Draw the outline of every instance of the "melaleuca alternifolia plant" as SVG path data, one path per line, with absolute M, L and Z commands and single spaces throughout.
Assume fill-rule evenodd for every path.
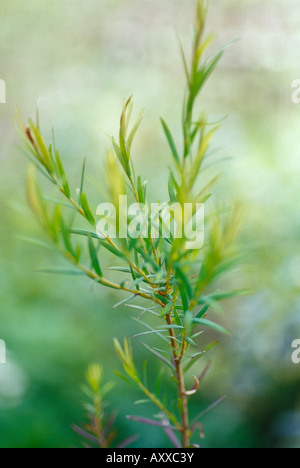
M 128 297 L 120 303 L 131 306 L 138 314 L 137 323 L 145 328 L 143 344 L 154 360 L 158 359 L 169 371 L 170 385 L 168 395 L 161 397 L 155 385 L 148 385 L 144 371 L 142 378 L 135 364 L 132 349 L 126 337 L 123 346 L 115 339 L 115 348 L 124 368 L 122 378 L 133 383 L 157 409 L 152 421 L 141 417 L 131 417 L 136 421 L 162 428 L 175 447 L 191 447 L 193 435 L 202 431 L 201 414 L 192 416 L 189 412 L 189 401 L 196 393 L 207 369 L 197 370 L 197 363 L 216 342 L 204 348 L 201 344 L 201 336 L 208 327 L 219 333 L 228 333 L 223 327 L 207 318 L 211 309 L 220 309 L 220 301 L 236 296 L 240 291 L 222 291 L 214 289 L 214 283 L 233 266 L 236 253 L 233 245 L 239 216 L 235 209 L 227 211 L 226 216 L 214 208 L 219 202 L 209 203 L 216 180 L 207 180 L 208 172 L 204 170 L 210 151 L 210 141 L 219 125 L 210 124 L 196 108 L 198 96 L 222 56 L 224 49 L 211 54 L 206 54 L 214 36 L 204 37 L 206 7 L 202 1 L 198 0 L 191 64 L 182 50 L 187 85 L 183 105 L 181 138 L 174 136 L 164 119 L 162 125 L 172 158 L 172 165 L 166 185 L 169 195 L 168 205 L 177 207 L 172 211 L 168 222 L 180 228 L 181 235 L 165 236 L 167 222 L 161 211 L 152 216 L 145 182 L 135 174 L 132 147 L 135 135 L 141 122 L 141 115 L 131 127 L 132 98 L 126 101 L 122 110 L 118 140 L 112 139 L 112 150 L 108 155 L 107 172 L 106 177 L 109 181 L 110 200 L 116 208 L 117 219 L 120 219 L 120 195 L 126 195 L 140 207 L 148 235 L 130 236 L 120 236 L 120 225 L 116 226 L 116 238 L 98 231 L 96 211 L 87 198 L 85 191 L 85 162 L 82 170 L 80 188 L 72 191 L 64 166 L 54 140 L 50 146 L 45 143 L 38 122 L 29 121 L 28 127 L 20 121 L 26 151 L 33 163 L 29 169 L 28 184 L 28 199 L 40 223 L 45 229 L 56 247 L 75 269 L 101 286 L 128 293 Z M 205 203 L 205 242 L 195 248 L 189 248 L 190 236 L 186 234 L 186 226 L 192 222 L 200 205 Z M 107 279 L 101 256 L 105 250 L 119 262 L 113 269 L 117 278 L 122 274 L 122 280 Z M 37 181 L 36 167 L 61 195 L 49 201 Z M 183 209 L 186 204 L 193 207 L 188 217 L 181 217 L 178 224 L 178 207 Z M 156 319 L 156 325 L 150 324 L 145 318 L 149 314 Z M 128 231 L 133 220 L 128 214 L 125 221 Z M 81 217 L 86 226 L 83 230 L 82 223 L 76 226 L 77 218 Z M 160 347 L 152 340 L 155 335 L 162 342 Z M 170 401 L 174 394 L 172 388 L 177 389 L 177 397 Z M 178 141 L 183 141 L 183 148 L 179 147 Z
M 80 435 L 84 441 L 85 448 L 109 448 L 113 446 L 117 436 L 117 431 L 114 426 L 117 416 L 116 412 L 110 412 L 107 405 L 106 397 L 110 392 L 114 386 L 114 382 L 108 382 L 103 385 L 103 368 L 97 364 L 91 364 L 88 368 L 86 375 L 86 383 L 83 389 L 88 401 L 85 405 L 88 421 L 84 427 L 73 426 L 74 431 Z M 135 441 L 139 437 L 134 435 L 127 438 L 117 445 L 114 448 L 123 448 L 127 447 Z

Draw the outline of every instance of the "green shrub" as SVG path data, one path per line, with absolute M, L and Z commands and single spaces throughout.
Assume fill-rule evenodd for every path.
M 125 375 L 117 372 L 121 378 L 130 384 L 134 384 L 158 410 L 151 421 L 142 417 L 131 417 L 136 421 L 162 428 L 175 447 L 190 447 L 193 433 L 202 433 L 201 414 L 191 418 L 189 411 L 189 401 L 196 393 L 209 365 L 200 374 L 196 364 L 216 343 L 216 340 L 204 348 L 200 337 L 207 327 L 219 333 L 229 333 L 223 327 L 207 318 L 211 308 L 219 310 L 220 302 L 238 295 L 242 292 L 213 290 L 215 281 L 229 271 L 235 263 L 237 254 L 233 244 L 237 229 L 240 213 L 234 209 L 225 214 L 216 209 L 217 201 L 210 202 L 217 179 L 207 179 L 206 165 L 210 155 L 210 142 L 219 125 L 209 123 L 204 114 L 197 111 L 197 98 L 222 56 L 223 50 L 206 55 L 214 36 L 204 37 L 206 9 L 203 2 L 199 0 L 197 4 L 196 26 L 194 30 L 192 60 L 189 66 L 184 52 L 181 48 L 187 83 L 182 115 L 182 136 L 173 136 L 166 122 L 161 120 L 172 159 L 172 167 L 165 183 L 169 194 L 167 205 L 183 209 L 186 203 L 193 207 L 188 216 L 177 218 L 176 210 L 170 212 L 172 222 L 176 222 L 183 234 L 177 237 L 175 230 L 168 238 L 164 234 L 168 223 L 161 212 L 154 214 L 150 209 L 146 183 L 136 174 L 132 154 L 132 145 L 142 117 L 131 126 L 132 98 L 128 99 L 123 106 L 118 140 L 112 139 L 112 149 L 107 158 L 107 178 L 109 182 L 110 198 L 120 219 L 119 197 L 125 195 L 140 208 L 140 225 L 142 219 L 147 234 L 134 237 L 122 237 L 120 222 L 116 227 L 116 240 L 106 233 L 98 234 L 96 213 L 85 193 L 85 161 L 82 170 L 80 188 L 75 192 L 71 189 L 61 157 L 54 140 L 50 146 L 44 142 L 38 122 L 29 121 L 28 127 L 20 121 L 27 155 L 32 161 L 28 177 L 28 199 L 38 219 L 59 251 L 72 264 L 72 269 L 62 273 L 85 275 L 99 285 L 130 294 L 117 305 L 126 304 L 138 312 L 137 323 L 145 328 L 145 332 L 135 335 L 161 340 L 161 347 L 157 347 L 156 342 L 142 343 L 153 359 L 157 359 L 170 371 L 171 385 L 177 388 L 177 398 L 170 401 L 169 395 L 161 399 L 159 389 L 159 378 L 155 385 L 148 385 L 146 367 L 142 376 L 136 368 L 130 344 L 126 337 L 123 346 L 115 339 L 115 348 L 123 366 Z M 88 410 L 93 424 L 78 432 L 100 447 L 113 445 L 114 435 L 105 433 L 101 421 L 106 418 L 101 405 L 103 397 L 100 386 L 101 372 L 94 367 L 94 378 L 89 371 L 89 383 L 94 405 Z M 189 249 L 190 240 L 186 227 L 194 221 L 198 208 L 205 203 L 205 244 Z M 58 196 L 55 200 L 45 196 L 37 181 L 36 168 L 57 188 Z M 109 279 L 103 267 L 102 254 L 106 250 L 113 257 L 118 259 L 118 266 L 113 268 L 116 280 Z M 192 385 L 188 388 L 186 374 L 191 372 L 192 366 L 195 370 Z M 152 326 L 145 318 L 148 314 L 155 317 L 156 325 Z M 128 229 L 133 221 L 128 214 L 125 220 Z M 85 223 L 84 229 L 78 217 Z

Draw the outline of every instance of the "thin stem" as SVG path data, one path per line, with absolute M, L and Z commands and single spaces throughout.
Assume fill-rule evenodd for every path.
M 93 271 L 89 269 L 75 260 L 73 256 L 64 250 L 60 248 L 60 250 L 65 257 L 75 266 L 84 273 L 90 278 L 105 286 L 110 287 L 110 288 L 123 291 L 128 292 L 136 296 L 149 300 L 158 304 L 162 307 L 166 305 L 164 303 L 154 296 L 149 295 L 137 290 L 133 290 L 124 286 L 119 285 L 108 280 L 98 275 Z
M 181 361 L 183 356 L 184 348 L 184 337 L 183 340 L 183 344 L 180 351 L 180 354 L 178 354 L 179 350 L 177 344 L 175 332 L 173 328 L 170 328 L 169 331 L 174 363 L 175 367 L 178 385 L 178 395 L 181 400 L 182 404 L 181 414 L 182 424 L 181 430 L 182 438 L 182 445 L 184 449 L 190 446 L 190 432 L 189 423 L 188 402 L 184 378 L 184 375 Z M 170 312 L 166 317 L 166 321 L 169 326 L 172 326 L 172 317 Z
M 137 384 L 142 391 L 167 417 L 175 426 L 178 430 L 178 431 L 182 432 L 182 428 L 180 424 L 178 422 L 175 416 L 170 412 L 167 409 L 139 380 Z
M 96 414 L 92 422 L 99 441 L 99 444 L 101 448 L 108 448 L 108 446 L 103 428 L 101 415 L 102 411 L 102 405 L 101 398 L 99 395 L 95 395 L 94 398 L 94 405 L 96 413 Z
M 129 179 L 134 195 L 136 201 L 140 208 L 140 202 L 138 193 L 133 181 L 132 177 L 129 178 Z M 152 237 L 151 232 L 150 233 L 149 239 L 152 245 L 153 249 L 152 249 L 155 261 L 156 261 L 157 265 L 159 265 L 159 261 L 156 248 L 155 248 Z M 147 225 L 147 221 L 145 217 L 146 226 Z M 142 213 L 142 210 L 141 211 Z
M 53 181 L 58 187 L 61 192 L 68 200 L 74 207 L 80 215 L 84 217 L 84 219 L 90 223 L 86 216 L 83 209 L 70 197 L 68 197 L 63 187 L 61 187 L 57 180 L 52 176 L 51 176 Z M 135 263 L 130 260 L 130 258 L 126 257 L 127 260 L 132 269 L 136 271 L 139 275 L 143 277 L 146 282 L 153 288 L 157 287 L 151 282 L 151 281 L 148 277 Z M 110 237 L 106 236 L 105 238 L 108 243 L 113 247 L 120 252 L 122 251 L 118 248 L 118 247 L 112 240 Z M 95 227 L 94 223 L 93 225 L 92 223 L 93 227 Z

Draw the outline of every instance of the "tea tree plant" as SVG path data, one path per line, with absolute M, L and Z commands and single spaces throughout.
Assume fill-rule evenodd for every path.
M 96 364 L 91 364 L 88 369 L 86 375 L 86 384 L 83 389 L 89 401 L 85 405 L 88 419 L 88 423 L 83 428 L 76 426 L 73 427 L 74 431 L 78 433 L 86 442 L 84 444 L 86 448 L 110 448 L 115 440 L 117 432 L 114 428 L 117 414 L 113 413 L 108 413 L 105 399 L 107 394 L 109 394 L 114 385 L 113 381 L 103 384 L 103 368 Z M 119 444 L 116 448 L 123 448 L 127 447 L 137 439 L 137 436 L 131 436 Z
M 145 215 L 145 225 L 148 229 L 148 236 L 122 237 L 118 226 L 116 240 L 107 234 L 100 235 L 96 228 L 95 211 L 85 193 L 85 162 L 82 170 L 80 188 L 75 191 L 71 190 L 66 171 L 54 139 L 51 145 L 46 144 L 40 130 L 38 118 L 36 124 L 30 119 L 27 127 L 20 121 L 26 152 L 32 161 L 28 177 L 28 199 L 40 223 L 45 229 L 56 247 L 74 268 L 70 272 L 84 275 L 101 285 L 130 295 L 117 305 L 125 304 L 138 312 L 137 322 L 146 329 L 141 334 L 146 340 L 154 335 L 162 342 L 160 347 L 150 343 L 142 343 L 154 359 L 158 359 L 170 372 L 170 384 L 177 388 L 177 398 L 171 402 L 170 395 L 160 398 L 159 385 L 153 387 L 147 383 L 146 372 L 142 376 L 136 367 L 131 346 L 126 337 L 123 346 L 115 339 L 115 347 L 124 369 L 125 375 L 118 373 L 126 382 L 133 383 L 158 410 L 151 421 L 142 417 L 131 417 L 133 420 L 163 429 L 175 447 L 190 447 L 193 434 L 202 430 L 201 414 L 191 420 L 189 412 L 189 401 L 196 393 L 208 367 L 201 371 L 195 370 L 192 385 L 187 385 L 192 367 L 196 369 L 196 364 L 217 342 L 212 343 L 204 349 L 199 338 L 206 328 L 214 329 L 218 333 L 229 333 L 223 327 L 207 318 L 211 309 L 219 310 L 221 301 L 231 298 L 242 292 L 214 290 L 214 283 L 231 268 L 235 261 L 233 242 L 236 232 L 239 214 L 234 210 L 229 215 L 220 214 L 208 202 L 216 179 L 208 180 L 205 169 L 210 153 L 210 141 L 218 127 L 209 123 L 203 114 L 197 110 L 197 98 L 223 54 L 222 50 L 207 56 L 207 50 L 213 39 L 212 35 L 204 36 L 206 8 L 202 0 L 198 0 L 191 64 L 181 48 L 186 77 L 186 88 L 182 116 L 182 148 L 178 143 L 179 139 L 173 135 L 165 120 L 160 120 L 172 158 L 172 165 L 166 185 L 169 193 L 168 204 L 183 208 L 188 202 L 193 208 L 188 217 L 180 218 L 182 236 L 171 235 L 167 238 L 163 235 L 166 221 L 160 212 L 153 217 L 150 210 Z M 141 177 L 136 175 L 132 155 L 132 147 L 136 133 L 141 123 L 141 115 L 131 127 L 132 98 L 125 102 L 121 116 L 118 140 L 112 138 L 112 151 L 108 154 L 107 171 L 111 200 L 119 211 L 119 196 L 126 194 L 141 208 L 150 204 L 146 184 Z M 205 243 L 200 249 L 187 249 L 189 239 L 184 228 L 194 220 L 198 205 L 206 202 L 205 231 Z M 61 195 L 50 201 L 43 193 L 37 181 L 36 167 Z M 103 267 L 103 253 L 105 250 L 120 263 L 112 269 L 119 279 L 120 272 L 125 277 L 120 281 L 109 279 Z M 156 326 L 151 324 L 145 318 L 148 314 L 156 318 Z M 86 226 L 76 225 L 77 217 L 81 217 Z M 100 447 L 109 444 L 101 435 Z M 155 236 L 149 227 L 156 226 Z M 132 220 L 128 217 L 126 221 L 128 227 Z M 101 419 L 101 414 L 97 419 L 98 429 Z M 173 222 L 177 215 L 173 212 Z

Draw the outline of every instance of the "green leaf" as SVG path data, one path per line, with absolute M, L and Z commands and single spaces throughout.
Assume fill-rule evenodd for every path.
M 181 325 L 164 325 L 159 328 L 166 329 L 177 329 L 184 330 L 184 327 Z
M 203 350 L 188 357 L 189 362 L 188 363 L 184 368 L 184 372 L 186 372 L 197 362 L 204 356 L 206 355 L 209 350 L 213 348 L 217 343 L 218 345 L 218 341 L 214 341 L 214 342 L 210 344 Z
M 170 171 L 170 176 L 172 180 L 172 182 L 177 193 L 179 190 L 179 184 L 178 184 L 174 175 L 172 171 Z
M 194 323 L 202 325 L 206 327 L 211 328 L 219 332 L 227 335 L 231 335 L 231 334 L 227 329 L 220 325 L 208 320 L 204 319 L 202 319 L 194 318 L 193 321 Z
M 131 175 L 131 171 L 127 155 L 124 155 L 120 148 L 115 141 L 113 137 L 112 140 L 112 142 L 114 150 L 119 161 L 122 166 L 124 171 L 129 178 Z
M 161 316 L 164 317 L 170 313 L 172 308 L 173 308 L 173 304 L 171 303 L 168 304 L 162 309 Z
M 152 348 L 148 346 L 144 343 L 142 343 L 143 346 L 150 351 L 150 352 L 164 363 L 173 370 L 175 370 L 173 364 L 164 357 L 162 355 Z
M 91 236 L 88 237 L 89 251 L 92 263 L 92 266 L 98 276 L 101 278 L 103 277 L 102 271 L 100 265 L 95 247 Z
M 169 344 L 169 339 L 164 336 L 157 330 L 156 330 L 152 327 L 146 323 L 133 317 L 133 320 L 147 329 L 151 331 L 161 338 L 164 341 Z
M 191 337 L 193 340 L 198 337 L 204 333 L 204 331 L 199 331 L 201 332 L 194 333 Z
M 211 75 L 218 63 L 222 57 L 224 53 L 224 52 L 222 49 L 211 61 L 205 71 L 204 80 L 205 81 L 207 80 L 210 75 Z
M 142 399 L 143 400 L 138 400 L 133 403 L 136 405 L 147 404 L 151 403 L 151 402 L 150 400 Z
M 181 42 L 179 39 L 179 44 L 182 57 L 184 68 L 186 76 L 187 81 L 189 84 L 190 79 L 188 67 L 186 58 L 185 53 Z
M 202 417 L 213 409 L 218 405 L 223 402 L 226 398 L 226 395 L 225 395 L 219 399 L 211 405 L 206 409 L 199 414 L 194 420 L 192 424 L 195 424 L 195 422 L 202 418 Z
M 27 196 L 29 203 L 35 214 L 36 214 L 40 221 L 45 220 L 45 216 L 46 214 L 44 204 L 41 195 L 40 189 L 37 183 L 36 174 L 36 168 L 34 165 L 30 165 L 28 170 L 27 181 Z
M 82 192 L 80 198 L 80 200 L 81 206 L 83 210 L 88 221 L 93 225 L 95 225 L 95 220 L 88 203 L 85 193 Z
M 141 123 L 142 119 L 142 115 L 144 111 L 143 109 L 139 117 L 130 134 L 127 141 L 127 146 L 129 151 L 130 151 L 134 138 L 139 127 Z
M 200 297 L 198 301 L 198 304 L 213 304 L 214 302 L 218 302 L 241 296 L 243 296 L 251 294 L 251 290 L 240 289 L 242 290 L 236 290 L 225 292 L 216 291 L 215 293 L 208 295 Z
M 74 276 L 84 276 L 86 275 L 84 272 L 76 270 L 65 269 L 61 268 L 44 268 L 46 269 L 42 269 L 36 270 L 40 273 L 49 274 L 61 275 Z
M 63 188 L 68 199 L 71 196 L 70 189 L 67 179 L 66 174 L 61 161 L 60 156 L 58 151 L 56 151 L 55 160 L 56 158 L 56 171 L 61 181 L 62 185 Z
M 155 297 L 156 297 L 161 300 L 161 302 L 165 303 L 163 304 L 168 304 L 169 301 L 167 300 L 165 296 L 160 295 L 159 293 L 155 293 Z
M 198 347 L 194 340 L 190 337 L 187 336 L 184 338 L 187 343 L 188 341 L 188 343 L 196 348 Z
M 67 252 L 71 254 L 73 258 L 76 258 L 76 254 L 71 243 L 70 234 L 69 230 L 66 227 L 64 223 L 64 221 L 61 217 L 60 221 L 61 227 L 61 231 L 65 247 L 67 251 Z
M 136 334 L 131 337 L 132 339 L 142 336 L 154 334 L 157 334 L 157 332 L 164 332 L 164 330 L 155 330 L 153 331 L 149 331 Z
M 175 192 L 175 188 L 173 180 L 171 175 L 170 173 L 168 184 L 168 189 L 170 200 L 173 204 L 174 203 L 177 201 L 177 197 Z
M 183 306 L 183 310 L 186 311 L 189 309 L 189 306 L 187 297 L 186 292 L 184 288 L 185 287 L 180 286 L 180 292 L 182 300 Z
M 128 298 L 128 297 L 114 305 L 112 308 L 113 308 L 113 310 L 127 303 L 136 298 L 136 294 L 133 295 Z
M 119 372 L 118 371 L 114 371 L 114 374 L 118 376 L 118 377 L 129 385 L 133 387 L 135 387 L 135 386 L 132 380 L 131 380 Z
M 188 312 L 187 310 L 184 316 L 184 327 L 186 332 L 186 336 L 190 336 L 192 329 L 193 313 L 189 310 Z M 191 339 L 193 339 L 192 336 Z
M 196 316 L 195 318 L 202 318 L 208 310 L 210 306 L 210 304 L 209 306 L 208 304 L 204 306 L 201 310 Z
M 135 270 L 134 270 L 131 265 L 130 268 L 131 275 L 134 281 L 134 284 L 138 291 L 140 291 L 140 287 L 139 283 L 141 278 L 140 275 L 136 274 Z M 145 282 L 145 280 L 146 279 L 142 278 L 142 281 Z
M 85 173 L 86 165 L 86 159 L 88 158 L 85 158 L 83 164 L 81 176 L 80 193 L 80 199 L 81 197 L 82 192 L 83 194 L 84 182 Z
M 131 268 L 121 267 L 109 267 L 108 270 L 121 272 L 124 273 L 131 273 Z
M 120 258 L 126 258 L 125 254 L 116 247 L 108 243 L 107 241 L 99 239 L 100 244 L 111 253 L 116 256 Z
M 203 351 L 200 352 L 193 355 L 188 358 L 190 361 L 184 368 L 184 372 L 186 372 L 196 363 L 205 355 L 205 352 Z
M 140 247 L 136 245 L 135 250 L 141 255 L 145 261 L 145 263 L 147 263 L 153 267 L 153 268 L 156 272 L 160 272 L 161 270 L 161 269 L 157 264 L 151 255 L 150 255 L 141 248 Z
M 137 180 L 137 189 L 139 200 L 140 203 L 145 204 L 145 184 L 143 187 L 140 175 Z
M 72 229 L 68 229 L 68 231 L 69 233 L 81 236 L 87 237 L 91 237 L 95 239 L 101 240 L 97 234 L 90 231 L 80 229 L 70 228 Z
M 162 118 L 161 121 L 161 122 L 171 150 L 174 159 L 179 166 L 180 164 L 180 159 L 171 133 L 166 123 Z
M 36 140 L 43 159 L 43 163 L 45 167 L 48 171 L 50 173 L 52 173 L 53 168 L 51 158 L 48 150 L 40 132 L 31 119 L 29 120 L 30 126 L 30 128 L 32 131 Z
M 36 155 L 32 149 L 32 147 L 29 148 L 28 142 L 24 140 L 24 137 L 22 137 L 31 154 L 28 154 L 23 148 L 18 145 L 16 145 L 18 149 L 38 170 L 45 178 L 53 184 L 55 185 L 55 181 L 50 177 L 48 173 L 43 170 L 43 167 L 41 167 L 39 159 L 38 161 Z
M 74 210 L 72 211 L 77 211 L 76 207 L 67 202 L 65 202 L 61 200 L 55 199 L 50 197 L 44 196 L 43 199 L 44 200 L 48 202 L 50 202 L 58 206 L 62 206 Z
M 182 324 L 180 318 L 176 309 L 176 307 L 173 312 L 177 325 L 182 326 Z
M 193 293 L 192 288 L 189 282 L 188 278 L 185 274 L 179 267 L 175 267 L 176 275 L 180 280 L 181 285 L 179 286 L 185 291 L 187 295 L 190 299 L 193 297 Z
M 56 248 L 53 244 L 53 243 L 45 241 L 41 239 L 29 236 L 17 236 L 18 239 L 29 244 L 33 244 L 33 245 L 48 249 L 57 251 L 56 250 Z

